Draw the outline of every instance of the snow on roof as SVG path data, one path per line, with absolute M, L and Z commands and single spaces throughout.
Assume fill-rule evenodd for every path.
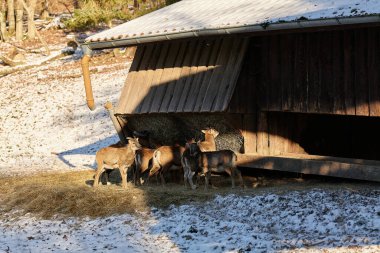
M 202 36 L 198 32 L 213 31 L 220 34 L 222 29 L 227 29 L 224 33 L 233 33 L 244 32 L 236 28 L 251 27 L 249 32 L 253 32 L 252 27 L 253 26 L 260 30 L 266 29 L 269 24 L 282 24 L 297 21 L 304 21 L 321 20 L 342 18 L 365 17 L 377 15 L 376 22 L 379 22 L 380 4 L 380 0 L 267 0 L 183 0 L 176 3 L 110 29 L 88 37 L 85 41 L 92 49 L 95 43 L 108 42 L 113 42 L 123 40 L 134 40 L 134 44 L 152 42 L 143 38 L 161 37 L 153 41 L 179 38 L 177 37 L 167 37 L 170 35 L 182 35 L 181 38 L 187 37 Z M 321 22 L 316 25 L 321 26 L 331 25 L 331 22 Z M 111 46 L 117 46 L 117 43 Z

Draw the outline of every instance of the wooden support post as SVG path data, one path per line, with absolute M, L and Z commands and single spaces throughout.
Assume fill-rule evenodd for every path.
M 378 161 L 361 160 L 356 159 L 329 157 L 320 156 L 304 155 L 299 158 L 295 156 L 290 156 L 293 154 L 287 154 L 287 156 L 277 156 L 255 155 L 245 155 L 239 154 L 237 165 L 243 167 L 292 172 L 298 173 L 320 175 L 356 179 L 380 182 L 380 165 Z
M 124 135 L 121 127 L 117 119 L 114 114 L 114 110 L 113 106 L 111 102 L 106 102 L 106 104 L 104 106 L 107 110 L 112 121 L 116 131 L 119 137 L 121 143 L 124 144 L 126 143 L 126 139 Z

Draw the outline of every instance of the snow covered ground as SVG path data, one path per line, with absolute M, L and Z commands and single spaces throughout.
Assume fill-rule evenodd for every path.
M 97 105 L 96 110 L 92 112 L 87 108 L 79 60 L 69 56 L 43 66 L 12 74 L 5 77 L 0 77 L 0 129 L 0 173 L 16 173 L 20 171 L 32 172 L 43 170 L 82 168 L 94 168 L 94 153 L 101 147 L 117 142 L 118 138 L 107 113 L 103 106 L 105 102 L 109 100 L 115 104 L 127 74 L 129 63 L 118 64 L 121 70 L 108 72 L 104 69 L 112 69 L 112 65 L 94 67 L 98 73 L 92 74 L 94 92 Z
M 29 215 L 6 214 L 0 221 L 0 252 L 246 252 L 380 252 L 380 188 L 373 187 L 369 189 L 358 190 L 348 189 L 291 191 L 282 195 L 268 194 L 249 196 L 217 196 L 214 200 L 202 205 L 192 204 L 161 210 L 153 208 L 151 212 L 146 213 L 117 215 L 101 219 L 84 219 L 56 217 L 51 220 L 42 220 Z M 33 173 L 50 170 L 74 170 L 94 168 L 94 155 L 96 150 L 117 141 L 117 136 L 103 106 L 108 99 L 115 104 L 125 79 L 130 62 L 109 60 L 101 64 L 94 58 L 92 79 L 97 110 L 90 112 L 85 103 L 84 92 L 79 62 L 75 56 L 68 56 L 45 65 L 0 78 L 0 175 Z
M 212 201 L 202 205 L 185 205 L 164 210 L 152 209 L 151 213 L 141 213 L 134 216 L 128 214 L 100 219 L 88 219 L 80 220 L 72 218 L 68 219 L 40 220 L 27 215 L 16 219 L 5 219 L 0 222 L 0 252 L 250 252 L 380 252 L 380 191 L 370 191 L 356 192 L 345 190 L 330 192 L 316 189 L 305 192 L 294 192 L 283 195 L 272 194 L 242 197 L 234 195 L 218 196 Z

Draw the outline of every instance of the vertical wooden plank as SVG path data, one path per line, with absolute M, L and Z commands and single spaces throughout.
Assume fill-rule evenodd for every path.
M 291 141 L 289 133 L 291 126 L 291 121 L 289 121 L 289 115 L 292 113 L 282 113 L 281 122 L 281 131 L 283 139 L 282 148 L 282 153 L 288 153 L 288 149 L 290 141 Z
M 276 133 L 276 150 L 275 154 L 278 155 L 285 153 L 286 144 L 287 138 L 286 133 L 286 129 L 288 125 L 288 121 L 287 123 L 285 116 L 289 113 L 285 113 L 281 112 L 282 113 L 276 113 L 277 120 Z
M 243 89 L 245 84 L 246 71 L 243 70 L 242 74 L 240 75 L 235 88 L 227 111 L 230 113 L 245 113 L 242 109 L 239 104 L 239 100 L 241 89 Z M 244 71 L 244 75 L 243 73 Z
M 354 43 L 355 52 L 354 50 L 355 74 L 354 83 L 355 87 L 356 115 L 369 116 L 369 109 L 368 78 L 367 73 L 368 67 L 367 46 L 367 31 L 362 29 L 358 30 L 354 30 L 354 39 L 355 45 Z
M 342 47 L 343 43 L 342 40 L 343 36 L 343 32 L 339 31 L 334 31 L 332 38 L 332 70 L 333 76 L 332 80 L 333 94 L 333 114 L 346 114 L 345 109 L 344 96 L 345 98 L 344 90 L 343 81 L 342 83 L 343 77 L 343 51 Z
M 289 114 L 291 113 L 281 113 L 281 119 L 280 124 L 281 132 L 281 150 L 284 154 L 288 152 L 288 144 L 290 140 L 289 133 L 290 124 L 289 123 Z
M 140 95 L 142 90 L 144 89 L 144 83 L 146 82 L 148 69 L 150 62 L 152 62 L 152 57 L 154 52 L 155 46 L 153 45 L 147 45 L 145 51 L 144 55 L 141 62 L 139 69 L 138 74 L 134 80 L 134 83 L 132 84 L 133 88 L 132 88 L 128 97 L 128 103 L 126 104 L 125 111 L 130 112 L 136 113 L 138 105 L 142 102 L 140 99 L 141 95 Z
M 294 145 L 294 139 L 296 128 L 295 130 L 296 126 L 295 115 L 298 115 L 294 113 L 289 113 L 287 116 L 287 122 L 289 126 L 288 129 L 288 140 L 289 140 L 287 144 L 286 151 L 289 153 L 294 153 L 293 149 Z
M 269 155 L 269 136 L 268 129 L 267 112 L 265 112 L 259 111 L 257 115 L 258 116 L 257 135 L 257 153 L 263 155 Z
M 293 83 L 292 106 L 292 111 L 295 112 L 300 112 L 301 110 L 301 84 L 301 80 L 300 76 L 302 75 L 302 71 L 299 69 L 303 67 L 300 63 L 300 58 L 302 47 L 300 43 L 300 34 L 295 34 L 294 55 L 293 61 L 294 77 Z
M 284 115 L 287 113 L 277 112 L 269 112 L 268 115 L 269 140 L 269 149 L 270 155 L 279 155 L 284 152 L 285 148 L 284 128 L 288 123 L 289 122 L 284 122 Z
M 268 79 L 268 110 L 276 111 L 280 111 L 282 107 L 281 85 L 279 59 L 280 52 L 279 49 L 279 41 L 282 35 L 277 35 L 273 36 L 269 36 L 268 62 L 268 66 L 269 70 Z
M 353 65 L 354 67 L 354 60 L 353 53 L 354 49 L 353 44 L 353 34 L 352 30 L 343 31 L 343 48 L 344 52 L 343 61 L 343 90 L 345 96 L 344 100 L 346 115 L 356 115 L 355 101 L 354 70 Z
M 256 106 L 257 102 L 255 89 L 257 84 L 257 79 L 259 74 L 256 65 L 260 58 L 256 56 L 257 52 L 260 47 L 257 40 L 257 37 L 252 37 L 247 42 L 247 48 L 243 56 L 241 65 L 241 69 L 230 103 L 230 111 L 237 113 L 244 113 L 255 114 L 257 109 Z
M 258 107 L 262 110 L 267 110 L 268 108 L 267 89 L 268 75 L 268 68 L 269 70 L 268 64 L 267 53 L 269 49 L 268 44 L 268 36 L 267 36 L 259 38 L 261 43 L 261 48 L 258 53 L 259 54 L 258 58 L 260 59 L 260 62 L 257 62 L 258 72 L 260 73 L 259 77 L 259 81 L 257 87 L 257 95 Z
M 227 64 L 227 68 L 225 73 L 231 73 L 223 79 L 222 83 L 219 90 L 218 97 L 216 98 L 216 102 L 213 107 L 213 111 L 222 111 L 226 110 L 231 99 L 233 93 L 235 89 L 237 80 L 241 72 L 242 64 L 247 48 L 249 40 L 247 39 L 242 39 L 239 47 L 238 48 L 237 53 L 233 50 L 229 60 Z M 224 88 L 225 93 L 221 92 Z M 233 55 L 236 53 L 235 58 Z M 246 98 L 246 95 L 242 96 Z
M 244 153 L 246 154 L 257 153 L 257 137 L 256 114 L 244 114 L 243 117 L 243 132 L 242 130 L 244 141 Z
M 255 114 L 256 112 L 257 111 L 253 109 L 252 102 L 256 102 L 252 91 L 254 84 L 252 81 L 252 72 L 249 67 L 251 65 L 247 59 L 244 65 L 248 65 L 242 71 L 239 76 L 239 78 L 241 81 L 239 84 L 237 81 L 235 89 L 238 91 L 238 95 L 235 99 L 236 101 L 235 103 L 237 107 L 237 111 L 240 113 L 251 113 Z M 246 57 L 250 59 L 250 56 Z
M 272 112 L 268 112 L 267 117 L 268 130 L 269 136 L 268 134 L 269 150 L 269 154 L 272 155 L 276 155 L 278 151 L 278 138 L 277 134 L 278 130 L 277 128 L 278 122 L 277 114 Z
M 206 90 L 204 99 L 202 104 L 201 111 L 203 112 L 207 112 L 211 111 L 214 104 L 218 94 L 220 83 L 224 77 L 228 75 L 228 73 L 225 73 L 227 62 L 230 56 L 230 50 L 234 39 L 230 38 L 223 39 L 223 40 L 216 64 L 218 66 L 213 72 L 208 89 Z
M 166 91 L 163 98 L 162 103 L 159 110 L 161 112 L 168 112 L 168 108 L 174 94 L 175 86 L 180 77 L 182 68 L 183 66 L 184 58 L 186 50 L 187 50 L 188 44 L 187 42 L 181 42 L 179 48 L 180 46 L 179 52 L 176 58 L 172 72 L 168 75 L 168 82 Z
M 230 102 L 230 108 L 232 108 L 234 113 L 247 113 L 246 107 L 247 109 L 248 105 L 247 104 L 249 100 L 244 96 L 241 94 L 245 93 L 247 97 L 249 92 L 248 78 L 250 69 L 249 67 L 250 63 L 249 65 L 248 55 L 246 55 L 243 65 L 242 70 L 236 83 L 236 86 Z
M 246 63 L 248 66 L 248 76 L 246 82 L 246 90 L 241 91 L 241 97 L 245 98 L 239 105 L 242 111 L 249 113 L 257 114 L 257 105 L 258 103 L 257 88 L 260 83 L 259 83 L 261 72 L 260 74 L 261 69 L 256 66 L 260 64 L 260 55 L 261 43 L 260 45 L 261 40 L 258 40 L 256 36 L 254 39 L 250 39 L 250 47 L 246 53 L 248 57 L 248 62 Z
M 185 88 L 186 80 L 189 80 L 188 79 L 190 75 L 191 64 L 196 50 L 197 45 L 199 42 L 199 40 L 193 40 L 189 42 L 187 51 L 186 52 L 184 59 L 183 66 L 182 66 L 179 80 L 177 81 L 175 85 L 175 89 L 173 94 L 173 98 L 170 103 L 168 110 L 168 112 L 176 112 L 179 104 L 181 103 L 180 99 L 183 92 Z
M 308 34 L 308 40 L 309 52 L 310 52 L 308 60 L 309 61 L 308 68 L 308 112 L 313 113 L 318 113 L 320 110 L 319 100 L 321 89 L 321 73 L 322 67 L 320 64 L 320 57 L 321 37 L 320 33 L 312 33 Z
M 213 72 L 216 67 L 217 56 L 219 55 L 221 47 L 222 41 L 221 39 L 217 39 L 216 41 L 209 42 L 211 47 L 212 47 L 212 51 L 210 57 L 208 61 L 207 67 L 205 71 L 203 80 L 200 87 L 199 88 L 197 95 L 194 96 L 198 99 L 196 99 L 193 110 L 196 112 L 199 112 L 201 108 L 203 100 L 204 100 L 205 94 L 210 84 L 211 79 Z
M 309 61 L 307 60 L 309 56 L 307 41 L 307 33 L 303 34 L 300 34 L 300 45 L 302 45 L 302 50 L 300 53 L 300 60 L 301 60 L 300 64 L 301 64 L 300 68 L 302 75 L 301 73 L 300 79 L 301 97 L 300 95 L 301 100 L 300 107 L 301 105 L 300 111 L 303 112 L 307 112 L 308 106 L 308 91 L 309 87 L 308 78 L 309 80 L 308 74 L 309 76 L 308 69 L 308 65 Z
M 324 32 L 320 34 L 322 39 L 320 55 L 320 65 L 322 69 L 321 76 L 321 91 L 319 99 L 320 103 L 320 112 L 327 113 L 331 114 L 333 112 L 334 102 L 334 98 L 335 96 L 333 88 L 333 81 L 332 83 L 334 72 L 333 74 L 332 61 L 332 32 Z
M 144 100 L 144 102 L 140 111 L 141 113 L 145 113 L 149 112 L 157 90 L 160 83 L 160 81 L 162 74 L 164 70 L 164 66 L 168 53 L 170 47 L 170 43 L 164 43 L 161 51 L 160 54 L 152 80 L 151 85 L 149 92 L 147 96 Z
M 196 102 L 200 87 L 201 87 L 205 74 L 207 70 L 207 65 L 211 55 L 213 47 L 211 45 L 215 44 L 208 41 L 204 41 L 202 44 L 201 56 L 199 61 L 197 67 L 193 81 L 191 84 L 191 88 L 188 95 L 184 109 L 185 112 L 191 112 L 195 109 L 194 108 Z
M 295 114 L 294 116 L 295 118 L 294 123 L 294 127 L 293 144 L 293 153 L 300 154 L 304 154 L 306 153 L 303 147 L 300 145 L 301 141 L 302 133 L 308 121 L 308 117 L 310 117 L 310 114 Z
M 181 94 L 179 103 L 176 111 L 179 112 L 184 112 L 185 105 L 187 104 L 187 100 L 191 91 L 194 78 L 195 78 L 200 59 L 204 41 L 200 40 L 198 41 L 197 41 L 195 53 L 192 55 L 190 67 L 189 72 L 186 78 L 183 90 Z
M 175 42 L 171 43 L 167 58 L 164 64 L 164 68 L 162 73 L 161 78 L 158 83 L 155 83 L 156 92 L 155 93 L 149 112 L 152 113 L 159 112 L 159 110 L 163 101 L 166 91 L 171 80 L 172 73 L 174 69 L 174 64 L 180 49 L 180 43 L 178 42 Z
M 160 57 L 163 46 L 163 43 L 156 43 L 152 57 L 152 58 L 149 63 L 149 66 L 145 75 L 143 85 L 141 85 L 140 91 L 137 95 L 136 97 L 140 99 L 141 101 L 138 105 L 136 111 L 136 112 L 141 113 L 142 111 L 143 106 L 147 103 L 149 104 L 147 101 L 150 96 L 148 95 L 151 91 L 152 84 L 155 74 L 158 63 L 160 61 Z
M 307 77 L 308 74 L 307 69 L 307 63 L 306 59 L 307 55 L 306 36 L 305 34 L 297 34 L 295 40 L 294 68 L 294 82 L 293 105 L 293 111 L 298 112 L 306 112 L 307 110 L 308 93 L 307 92 L 308 88 Z
M 380 28 L 369 28 L 368 35 L 368 68 L 369 90 L 370 116 L 380 116 L 380 43 L 379 45 L 380 37 Z
M 128 102 L 129 95 L 137 75 L 137 73 L 139 69 L 140 64 L 142 60 L 145 49 L 145 46 L 138 46 L 136 52 L 134 59 L 131 66 L 127 77 L 126 82 L 123 88 L 116 111 L 119 112 L 123 112 L 126 110 L 124 110 Z
M 281 75 L 280 79 L 281 87 L 281 99 L 282 103 L 281 107 L 283 111 L 290 111 L 292 108 L 291 100 L 292 101 L 291 97 L 293 94 L 292 87 L 293 89 L 293 78 L 294 72 L 292 68 L 293 66 L 292 61 L 294 44 L 293 39 L 294 35 L 290 34 L 285 34 L 281 36 L 280 55 L 280 61 L 281 71 L 280 69 Z

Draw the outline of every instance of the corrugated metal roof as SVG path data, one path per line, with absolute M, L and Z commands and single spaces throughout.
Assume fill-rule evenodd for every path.
M 121 46 L 120 41 L 132 40 L 134 44 L 138 44 L 153 41 L 169 39 L 168 36 L 177 35 L 183 38 L 197 36 L 201 36 L 202 32 L 213 31 L 213 34 L 222 32 L 221 29 L 226 29 L 226 33 L 241 32 L 239 28 L 250 27 L 251 32 L 264 30 L 273 25 L 276 29 L 284 29 L 284 24 L 296 21 L 308 26 L 308 22 L 315 21 L 312 26 L 323 26 L 344 23 L 366 22 L 365 17 L 377 15 L 372 21 L 379 22 L 380 4 L 379 0 L 301 0 L 188 0 L 181 1 L 143 16 L 113 28 L 91 36 L 85 40 L 90 48 L 101 47 L 98 42 L 113 42 L 113 46 Z M 361 17 L 357 18 L 353 21 L 352 17 Z M 341 17 L 340 21 L 334 20 Z M 281 26 L 275 27 L 275 23 Z
M 236 38 L 225 38 L 223 39 L 200 39 L 188 41 L 177 41 L 143 45 L 138 46 L 136 54 L 120 98 L 119 103 L 115 111 L 116 114 L 131 114 L 183 112 L 221 112 L 226 110 L 231 99 L 241 67 L 242 62 L 247 46 L 248 39 Z

